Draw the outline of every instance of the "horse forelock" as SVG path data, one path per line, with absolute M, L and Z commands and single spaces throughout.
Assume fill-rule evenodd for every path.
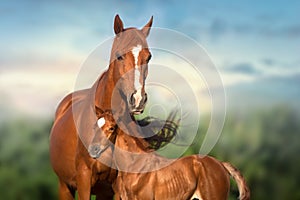
M 148 42 L 146 42 L 146 38 L 145 36 L 142 32 L 142 31 L 135 28 L 129 27 L 131 28 L 126 28 L 123 32 L 123 33 L 126 37 L 126 39 L 136 42 L 137 42 L 144 44 Z
M 112 55 L 116 53 L 124 54 L 132 50 L 132 48 L 137 46 L 141 44 L 142 48 L 148 48 L 148 46 L 145 35 L 139 30 L 135 28 L 126 28 L 125 30 L 115 37 L 113 44 L 112 51 Z

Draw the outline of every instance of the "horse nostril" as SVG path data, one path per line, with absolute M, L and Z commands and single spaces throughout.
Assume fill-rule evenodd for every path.
M 94 153 L 98 153 L 100 150 L 101 149 L 97 146 L 95 146 L 94 145 L 93 150 Z
M 148 98 L 147 97 L 147 93 L 145 93 L 144 100 L 144 104 L 147 102 Z
M 136 93 L 132 93 L 131 97 L 130 98 L 129 103 L 133 106 L 135 104 L 135 100 L 134 95 Z

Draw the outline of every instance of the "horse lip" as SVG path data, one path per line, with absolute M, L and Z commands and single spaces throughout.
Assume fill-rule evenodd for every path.
M 136 109 L 132 111 L 132 114 L 137 115 L 142 114 L 144 110 L 142 109 Z

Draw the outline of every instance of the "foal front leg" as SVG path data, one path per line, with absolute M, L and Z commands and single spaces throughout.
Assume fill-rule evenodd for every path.
M 91 192 L 91 179 L 92 173 L 90 169 L 86 168 L 82 169 L 78 169 L 78 172 L 76 177 L 77 181 L 77 182 L 78 200 L 90 200 Z
M 124 183 L 122 180 L 122 176 L 119 174 L 114 184 L 113 185 L 113 189 L 115 193 L 115 200 L 129 200 L 128 196 L 127 195 Z

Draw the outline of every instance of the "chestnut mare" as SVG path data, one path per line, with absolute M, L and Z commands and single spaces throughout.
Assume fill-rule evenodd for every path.
M 116 136 L 114 151 L 114 161 L 118 171 L 118 175 L 114 187 L 116 195 L 115 199 L 130 200 L 152 200 L 157 199 L 188 200 L 192 199 L 207 200 L 224 200 L 228 199 L 230 188 L 230 176 L 232 176 L 237 183 L 240 195 L 239 200 L 250 200 L 250 192 L 245 180 L 239 171 L 229 163 L 219 161 L 212 157 L 206 156 L 195 155 L 183 157 L 177 160 L 172 160 L 169 165 L 163 168 L 153 171 L 156 165 L 160 163 L 169 162 L 171 159 L 163 158 L 155 153 L 144 150 L 145 148 L 141 146 L 140 139 L 127 134 L 119 128 L 115 129 L 116 123 L 113 118 L 106 117 L 101 119 L 103 122 L 101 126 L 102 130 L 97 132 L 90 147 L 96 148 L 99 138 L 106 136 L 112 137 L 112 131 L 108 132 L 107 130 L 115 130 Z M 141 155 L 137 159 L 136 154 Z M 100 152 L 97 156 L 101 156 Z M 149 169 L 148 173 L 145 169 Z
M 146 40 L 152 25 L 152 18 L 141 30 L 134 28 L 124 28 L 121 20 L 117 14 L 114 21 L 114 31 L 116 35 L 112 47 L 109 67 L 94 84 L 91 88 L 74 92 L 68 95 L 62 100 L 57 109 L 50 137 L 50 158 L 53 169 L 57 175 L 59 180 L 59 199 L 74 199 L 76 189 L 78 193 L 78 199 L 85 200 L 90 199 L 91 194 L 95 194 L 97 199 L 111 199 L 114 195 L 111 184 L 114 180 L 116 176 L 116 171 L 89 156 L 87 148 L 93 137 L 91 133 L 97 122 L 97 118 L 103 111 L 112 109 L 115 113 L 120 113 L 123 115 L 139 114 L 143 112 L 147 100 L 147 96 L 144 87 L 148 71 L 148 63 L 151 57 Z M 109 163 L 112 159 L 112 148 L 107 148 L 101 155 Z

